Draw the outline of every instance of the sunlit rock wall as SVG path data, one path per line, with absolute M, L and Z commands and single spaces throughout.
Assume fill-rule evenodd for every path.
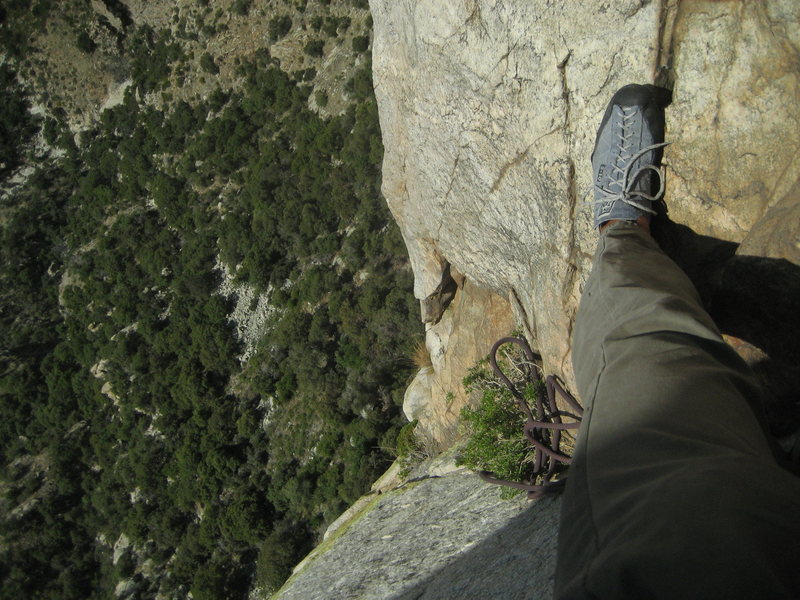
M 585 200 L 591 199 L 591 155 L 596 129 L 610 95 L 629 82 L 664 84 L 674 89 L 673 103 L 667 111 L 667 203 L 670 218 L 702 235 L 745 245 L 749 252 L 800 261 L 797 212 L 800 169 L 800 96 L 798 92 L 800 3 L 792 0 L 701 2 L 622 0 L 573 2 L 481 0 L 371 0 L 375 29 L 373 70 L 385 148 L 383 191 L 406 240 L 415 274 L 415 294 L 422 304 L 423 320 L 433 324 L 441 317 L 443 280 L 451 270 L 507 301 L 519 326 L 543 355 L 546 370 L 573 384 L 570 338 L 581 290 L 588 275 L 596 237 Z M 435 350 L 436 332 L 429 330 L 428 347 Z M 433 393 L 430 402 L 440 406 L 445 399 Z M 507 332 L 487 330 L 486 337 L 498 337 Z

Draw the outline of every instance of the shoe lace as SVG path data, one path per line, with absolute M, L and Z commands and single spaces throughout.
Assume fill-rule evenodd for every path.
M 626 112 L 625 107 L 617 107 L 620 111 L 617 116 L 621 118 L 620 127 L 623 133 L 618 134 L 619 141 L 617 158 L 612 167 L 612 174 L 616 176 L 605 189 L 598 184 L 594 185 L 595 190 L 599 193 L 599 197 L 585 203 L 593 205 L 613 201 L 620 201 L 648 213 L 657 214 L 653 209 L 637 201 L 637 198 L 652 201 L 657 201 L 663 196 L 665 189 L 665 177 L 663 167 L 657 167 L 651 164 L 645 164 L 631 174 L 631 169 L 638 159 L 648 152 L 667 146 L 672 142 L 665 142 L 649 145 L 630 155 L 629 149 L 632 132 L 624 135 L 627 123 L 635 116 L 635 109 L 631 108 L 631 112 Z M 653 196 L 642 191 L 632 191 L 641 176 L 648 170 L 653 171 L 658 177 L 659 189 Z M 615 185 L 619 187 L 619 192 L 608 189 Z M 619 166 L 621 162 L 625 167 Z

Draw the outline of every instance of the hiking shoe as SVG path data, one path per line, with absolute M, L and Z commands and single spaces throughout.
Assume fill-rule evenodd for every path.
M 594 205 L 594 224 L 597 228 L 603 223 L 613 219 L 634 220 L 641 216 L 656 214 L 651 205 L 664 195 L 664 173 L 660 165 L 664 144 L 664 108 L 669 104 L 671 97 L 669 90 L 651 85 L 629 84 L 616 91 L 609 103 L 598 130 L 592 158 L 595 200 L 588 203 Z

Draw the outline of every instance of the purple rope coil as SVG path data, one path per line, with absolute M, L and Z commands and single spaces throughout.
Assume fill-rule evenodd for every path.
M 495 373 L 511 392 L 520 408 L 527 418 L 523 430 L 524 436 L 534 448 L 534 463 L 533 476 L 528 483 L 507 481 L 495 477 L 492 473 L 485 471 L 479 472 L 479 476 L 486 482 L 526 490 L 528 499 L 536 499 L 546 495 L 561 492 L 565 483 L 565 478 L 556 481 L 551 480 L 559 463 L 570 464 L 571 458 L 559 450 L 562 430 L 579 428 L 584 409 L 563 387 L 553 375 L 545 378 L 547 402 L 547 409 L 541 392 L 537 393 L 534 413 L 523 396 L 498 366 L 496 354 L 501 345 L 508 343 L 513 343 L 519 345 L 529 363 L 534 363 L 536 356 L 524 338 L 506 337 L 496 341 L 489 354 L 489 361 Z M 559 411 L 556 404 L 556 393 L 560 394 L 574 412 Z M 561 417 L 571 417 L 579 422 L 564 423 Z M 538 484 L 534 483 L 540 476 L 542 483 Z

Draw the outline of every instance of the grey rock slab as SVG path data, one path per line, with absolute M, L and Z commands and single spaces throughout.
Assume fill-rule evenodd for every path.
M 521 496 L 508 500 L 500 499 L 501 489 L 484 483 L 472 472 L 460 470 L 441 477 L 427 478 L 383 495 L 325 551 L 291 579 L 289 583 L 276 597 L 282 600 L 347 599 L 390 599 L 394 600 L 472 598 L 535 599 L 551 598 L 560 501 L 550 498 L 532 502 Z

